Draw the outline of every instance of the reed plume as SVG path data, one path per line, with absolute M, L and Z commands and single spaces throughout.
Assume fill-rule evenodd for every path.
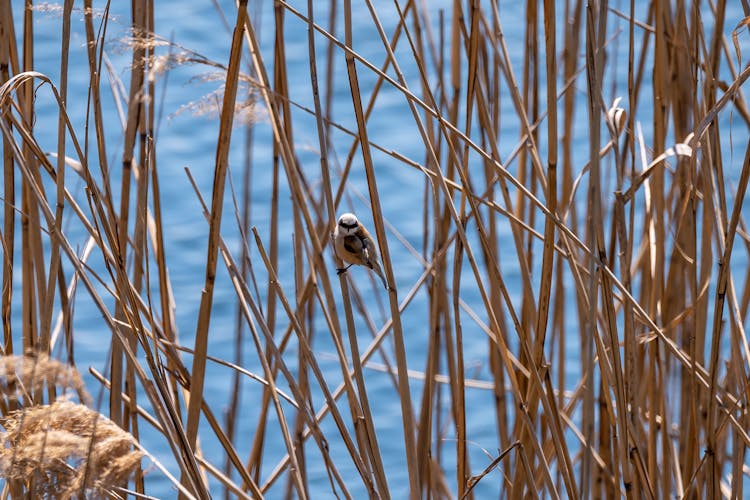
M 31 402 L 33 394 L 38 394 L 46 387 L 52 391 L 61 391 L 57 397 L 74 393 L 82 404 L 91 404 L 91 398 L 84 385 L 82 378 L 76 368 L 46 355 L 30 353 L 24 356 L 9 355 L 0 357 L 0 407 L 5 411 L 1 414 L 5 415 L 11 410 L 24 405 L 24 398 Z
M 83 405 L 67 401 L 57 401 L 49 405 L 33 406 L 13 412 L 2 420 L 2 425 L 6 431 L 2 435 L 2 448 L 0 452 L 0 475 L 11 482 L 11 491 L 17 493 L 22 492 L 34 498 L 42 497 L 69 498 L 76 496 L 88 498 L 104 498 L 110 495 L 116 495 L 120 485 L 127 481 L 140 464 L 143 453 L 134 448 L 134 438 L 101 414 Z

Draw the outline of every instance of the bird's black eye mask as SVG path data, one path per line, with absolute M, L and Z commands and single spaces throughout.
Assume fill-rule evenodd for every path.
M 357 227 L 358 226 L 358 222 L 355 221 L 354 223 L 350 224 L 347 223 L 343 221 L 339 221 L 339 225 L 345 228 L 349 229 L 353 229 Z

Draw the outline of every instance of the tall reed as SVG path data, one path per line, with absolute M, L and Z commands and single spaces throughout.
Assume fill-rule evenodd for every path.
M 148 495 L 166 484 L 184 498 L 233 497 L 425 497 L 744 498 L 750 475 L 750 347 L 745 329 L 750 303 L 750 241 L 744 217 L 750 168 L 750 116 L 745 100 L 750 9 L 747 3 L 529 1 L 519 8 L 499 2 L 287 2 L 239 2 L 218 12 L 214 33 L 226 28 L 224 58 L 215 62 L 184 40 L 166 41 L 160 2 L 136 0 L 126 7 L 65 0 L 59 9 L 0 1 L 0 101 L 3 156 L 1 424 L 5 446 L 0 457 L 5 494 Z M 175 161 L 160 152 L 163 97 L 171 73 L 186 67 L 217 74 L 222 86 L 184 108 L 216 117 L 212 182 L 207 186 L 185 169 L 206 251 L 198 269 L 175 269 L 169 216 L 184 207 L 165 196 L 164 181 Z M 354 268 L 334 279 L 341 262 L 330 247 L 338 214 L 354 210 L 373 233 L 389 287 L 385 293 L 368 271 Z M 60 22 L 59 72 L 40 73 L 35 65 L 35 19 Z M 107 360 L 81 360 L 77 313 L 95 310 L 108 351 Z M 199 297 L 177 295 L 172 279 L 179 272 L 201 275 Z M 130 58 L 123 81 L 108 56 L 115 44 Z M 230 347 L 216 345 L 230 316 L 235 323 Z M 225 388 L 219 401 L 211 380 L 229 372 Z M 71 75 L 88 74 L 87 92 L 72 87 Z M 87 388 L 73 367 L 92 364 Z M 128 24 L 127 40 L 114 40 L 117 23 Z M 75 34 L 85 39 L 85 47 L 71 56 Z M 85 108 L 82 124 L 70 114 Z

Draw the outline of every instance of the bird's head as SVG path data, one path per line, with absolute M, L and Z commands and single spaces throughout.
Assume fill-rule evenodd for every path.
M 356 232 L 359 228 L 359 222 L 357 218 L 354 214 L 350 213 L 345 213 L 339 217 L 337 225 L 340 233 L 341 232 L 346 235 L 352 234 Z

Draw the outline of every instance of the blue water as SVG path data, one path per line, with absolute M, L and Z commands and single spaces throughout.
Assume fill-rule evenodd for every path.
M 156 140 L 156 156 L 160 176 L 167 259 L 173 288 L 179 337 L 184 345 L 192 347 L 204 274 L 208 230 L 184 169 L 189 169 L 206 199 L 210 199 L 218 124 L 215 115 L 200 116 L 182 107 L 217 89 L 216 81 L 199 81 L 212 69 L 184 65 L 158 78 L 158 110 L 162 115 Z M 157 1 L 155 27 L 161 36 L 217 62 L 227 62 L 231 37 L 211 2 Z M 373 149 L 384 215 L 415 248 L 421 250 L 424 230 L 421 215 L 424 175 Z M 365 375 L 380 446 L 394 499 L 404 497 L 408 491 L 400 406 L 388 374 L 368 369 Z M 424 147 L 401 92 L 385 84 L 367 129 L 371 141 L 421 164 L 424 160 Z M 500 446 L 495 428 L 492 391 L 468 388 L 466 396 L 468 439 L 473 474 L 483 469 Z M 106 374 L 109 340 L 106 326 L 84 292 L 79 290 L 75 313 L 76 364 L 83 370 L 90 366 Z M 271 184 L 271 135 L 268 120 L 262 115 L 254 130 L 251 222 L 265 238 L 268 233 L 268 203 Z M 235 293 L 220 264 L 212 317 L 209 355 L 234 360 Z M 88 80 L 82 12 L 73 15 L 68 111 L 83 141 Z M 311 109 L 306 24 L 287 13 L 287 58 L 292 100 Z M 60 16 L 54 9 L 35 12 L 35 69 L 59 82 Z M 422 371 L 425 367 L 427 295 L 421 291 L 402 315 L 409 368 Z M 113 77 L 122 78 L 127 89 L 130 57 L 122 42 L 127 35 L 129 2 L 112 2 L 105 49 L 114 69 Z M 295 145 L 300 162 L 312 183 L 319 180 L 318 143 L 314 117 L 295 109 Z M 462 316 L 467 376 L 489 382 L 487 337 L 466 314 Z M 252 441 L 262 387 L 247 379 L 242 384 L 241 408 L 236 445 L 241 458 L 246 459 Z M 106 158 L 119 187 L 122 132 L 109 86 L 112 78 L 103 76 L 102 104 L 108 137 Z M 517 77 L 522 69 L 524 12 L 513 2 L 500 2 L 503 30 Z M 355 50 L 379 67 L 386 55 L 363 4 L 355 2 Z M 330 443 L 332 458 L 355 497 L 365 494 L 330 416 L 320 424 Z M 53 151 L 56 137 L 56 109 L 45 87 L 37 92 L 36 134 L 43 146 Z M 355 130 L 343 56 L 337 51 L 333 114 L 338 124 Z M 389 243 L 400 297 L 404 296 L 423 269 L 394 237 Z M 519 271 L 507 220 L 499 217 L 504 250 L 500 265 L 516 308 L 520 307 Z M 231 370 L 210 363 L 204 392 L 208 405 L 215 410 L 228 407 Z M 313 347 L 331 388 L 335 388 L 341 379 L 333 345 L 321 319 Z M 252 2 L 251 12 L 257 22 L 265 59 L 271 74 L 273 39 L 273 14 L 270 2 Z M 315 445 L 310 441 L 307 464 L 312 498 L 328 498 L 332 493 Z M 519 128 L 507 89 L 502 96 L 501 154 L 506 157 L 516 145 Z M 740 166 L 748 131 L 739 121 L 723 114 L 723 131 L 731 130 L 725 163 Z M 287 185 L 281 184 L 280 262 L 292 262 L 290 251 L 293 234 Z M 352 210 L 369 223 L 369 208 L 356 193 L 367 197 L 367 186 L 359 156 L 349 179 Z M 178 474 L 168 446 L 157 432 L 142 424 L 142 444 L 174 473 Z M 236 124 L 230 158 L 233 180 L 239 193 L 244 159 L 243 128 Z M 396 53 L 410 88 L 419 94 L 419 76 L 403 38 Z M 241 243 L 228 194 L 222 231 L 235 256 L 239 256 Z M 147 493 L 162 498 L 174 497 L 174 489 L 159 471 L 151 469 L 147 476 Z M 580 108 L 574 141 L 579 165 L 588 157 L 586 109 Z M 266 442 L 263 478 L 286 453 L 282 442 L 271 432 Z M 201 429 L 201 444 L 205 457 L 221 467 L 224 457 L 208 426 Z M 449 483 L 455 487 L 452 427 L 446 426 L 443 463 Z M 336 153 L 330 164 L 344 163 L 352 137 L 335 130 L 331 138 Z M 478 497 L 497 494 L 502 475 L 494 470 L 477 488 Z M 244 368 L 263 374 L 248 334 L 242 355 Z M 392 4 L 376 6 L 386 33 L 391 36 L 397 17 Z M 566 378 L 571 383 L 579 379 L 576 345 L 569 344 Z M 642 99 L 637 115 L 649 143 L 651 116 L 648 99 Z M 471 286 L 462 289 L 462 299 L 477 312 L 482 311 L 481 297 Z M 616 68 L 618 89 L 606 89 L 606 99 L 626 94 L 625 67 Z M 360 65 L 359 76 L 365 103 L 370 94 L 375 77 Z M 289 297 L 293 297 L 292 265 L 280 268 L 281 283 Z M 67 229 L 68 238 L 82 247 L 85 241 L 84 229 L 72 222 Z M 742 17 L 739 4 L 728 7 L 726 36 Z M 430 17 L 436 28 L 439 8 L 450 14 L 450 1 L 429 2 Z M 618 61 L 627 61 L 626 31 L 613 47 Z M 383 290 L 363 287 L 366 303 L 376 305 L 376 294 L 385 302 Z M 371 341 L 364 322 L 357 322 L 360 351 Z M 318 35 L 319 78 L 323 79 L 324 40 Z M 234 22 L 234 2 L 221 1 L 230 25 Z M 369 309 L 378 328 L 386 319 L 377 305 Z M 412 380 L 413 404 L 418 405 L 423 383 Z M 354 269 L 351 276 L 360 283 L 369 278 L 364 270 Z M 612 18 L 610 32 L 628 29 L 624 22 Z M 294 368 L 297 346 L 293 343 L 285 357 Z M 270 498 L 284 494 L 283 479 L 270 491 Z M 14 4 L 17 30 L 21 28 L 20 2 Z M 101 395 L 98 385 L 86 375 L 95 398 Z M 70 189 L 83 199 L 79 181 L 73 180 Z M 574 86 L 585 94 L 586 80 L 580 77 Z M 450 412 L 446 394 L 442 399 L 444 420 Z M 737 253 L 737 267 L 746 266 L 745 253 Z M 208 476 L 213 493 L 221 492 L 220 484 Z M 746 36 L 741 41 L 745 58 L 750 53 Z M 294 410 L 285 402 L 284 410 L 291 421 Z M 318 15 L 328 12 L 328 6 L 316 5 Z M 471 270 L 465 265 L 466 283 L 471 284 Z M 477 167 L 475 179 L 480 178 L 478 157 L 471 156 Z M 304 12 L 307 2 L 295 2 L 294 6 Z M 346 419 L 348 411 L 342 398 L 340 408 Z M 476 233 L 471 231 L 472 244 L 478 248 Z M 324 400 L 315 392 L 315 408 Z M 327 26 L 327 16 L 320 16 L 320 24 Z M 271 410 L 270 429 L 277 418 Z M 102 265 L 94 255 L 91 266 Z M 263 262 L 254 258 L 259 273 Z M 389 338 L 383 345 L 391 353 Z M 279 387 L 289 392 L 283 380 Z M 579 326 L 571 321 L 571 332 Z

